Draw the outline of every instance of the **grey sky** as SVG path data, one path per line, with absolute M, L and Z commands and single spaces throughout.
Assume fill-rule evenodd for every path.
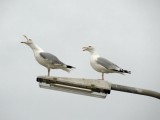
M 68 64 L 75 66 L 77 68 L 69 74 L 61 70 L 52 70 L 50 75 L 81 78 L 100 78 L 101 74 L 96 72 L 90 67 L 89 60 L 89 54 L 82 51 L 82 47 L 88 45 L 94 45 L 101 56 L 106 58 L 123 68 L 132 71 L 132 74 L 123 76 L 118 74 L 105 74 L 105 79 L 113 83 L 137 87 L 160 91 L 160 76 L 159 72 L 160 64 L 160 52 L 160 1 L 156 0 L 1 0 L 0 3 L 0 50 L 1 59 L 0 66 L 1 79 L 0 82 L 0 119 L 3 120 L 58 120 L 104 120 L 108 119 L 112 120 L 116 119 L 121 120 L 155 120 L 160 118 L 160 104 L 158 99 L 142 96 L 113 91 L 108 95 L 106 99 L 100 99 L 78 95 L 48 90 L 39 88 L 35 78 L 38 76 L 47 74 L 47 69 L 39 65 L 35 60 L 32 52 L 30 48 L 20 42 L 25 40 L 23 36 L 25 34 L 46 51 L 54 54 L 61 60 Z

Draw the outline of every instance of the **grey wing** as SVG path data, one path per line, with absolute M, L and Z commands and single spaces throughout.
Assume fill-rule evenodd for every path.
M 64 65 L 64 63 L 60 61 L 57 57 L 52 54 L 45 52 L 41 52 L 40 55 L 42 57 L 48 61 L 49 63 L 53 64 L 57 65 L 55 64 L 60 65 Z
M 107 69 L 110 69 L 115 70 L 119 69 L 119 67 L 113 63 L 106 59 L 101 57 L 97 58 L 97 63 L 101 65 Z

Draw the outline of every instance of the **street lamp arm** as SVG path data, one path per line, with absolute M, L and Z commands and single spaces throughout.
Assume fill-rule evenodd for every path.
M 126 92 L 130 93 L 143 95 L 158 98 L 156 99 L 160 99 L 160 93 L 153 91 L 145 89 L 138 88 L 126 86 L 114 84 L 111 84 L 111 90 L 121 91 L 122 92 Z

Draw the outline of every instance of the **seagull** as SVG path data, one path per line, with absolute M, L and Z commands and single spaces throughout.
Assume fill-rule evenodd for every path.
M 119 73 L 121 74 L 126 73 L 131 74 L 131 71 L 128 71 L 123 69 L 119 67 L 115 64 L 106 59 L 102 57 L 101 58 L 99 54 L 98 54 L 93 46 L 87 46 L 89 47 L 85 47 L 81 48 L 84 50 L 82 51 L 88 51 L 91 55 L 90 62 L 90 66 L 91 64 L 92 68 L 98 72 L 102 73 L 102 80 L 104 80 L 104 73 Z
M 57 57 L 50 53 L 44 52 L 44 50 L 37 45 L 30 39 L 26 38 L 28 37 L 24 35 L 24 37 L 28 40 L 24 42 L 20 42 L 25 44 L 27 45 L 33 50 L 34 56 L 38 63 L 47 68 L 48 70 L 48 76 L 50 76 L 50 69 L 61 69 L 67 72 L 70 72 L 72 68 L 76 68 L 75 67 L 68 65 L 67 65 L 60 61 Z

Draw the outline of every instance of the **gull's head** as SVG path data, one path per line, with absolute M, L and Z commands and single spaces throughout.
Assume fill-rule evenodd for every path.
M 93 46 L 89 46 L 87 47 L 83 47 L 82 49 L 83 51 L 87 51 L 91 53 L 92 53 L 96 50 L 95 49 Z
M 32 40 L 27 38 L 28 37 L 24 35 L 24 37 L 28 40 L 26 41 L 20 42 L 28 45 L 29 45 L 33 43 L 33 41 Z

